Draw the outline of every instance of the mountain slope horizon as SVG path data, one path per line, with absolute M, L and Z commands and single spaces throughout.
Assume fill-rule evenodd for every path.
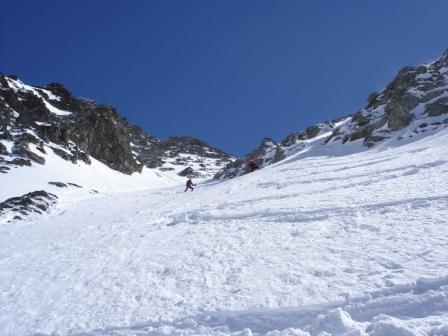
M 36 139 L 28 133 L 15 147 L 15 159 L 9 162 L 28 166 L 32 162 L 43 163 L 44 159 L 35 151 L 30 151 L 26 142 L 41 143 L 37 148 L 41 153 L 43 141 L 55 141 L 58 145 L 65 142 L 66 152 L 53 148 L 57 155 L 75 162 L 79 159 L 89 164 L 89 155 L 86 150 L 95 158 L 112 168 L 127 174 L 141 171 L 142 167 L 157 168 L 165 171 L 174 169 L 172 165 L 165 165 L 167 160 L 171 157 L 171 162 L 183 168 L 185 176 L 226 178 L 240 175 L 249 171 L 247 164 L 253 160 L 261 167 L 277 162 L 292 154 L 307 147 L 306 143 L 331 131 L 331 136 L 325 137 L 325 142 L 341 141 L 343 143 L 362 139 L 365 146 L 369 147 L 389 137 L 388 135 L 407 127 L 412 120 L 423 114 L 434 117 L 446 114 L 445 86 L 447 82 L 445 74 L 448 56 L 448 48 L 438 60 L 418 67 L 406 67 L 399 71 L 394 81 L 381 92 L 374 92 L 369 95 L 367 105 L 362 109 L 345 117 L 346 122 L 341 124 L 343 117 L 311 126 L 303 131 L 289 135 L 279 143 L 269 138 L 263 139 L 260 146 L 240 160 L 205 143 L 190 137 L 170 137 L 165 140 L 160 140 L 148 134 L 137 126 L 129 125 L 126 119 L 120 116 L 114 108 L 85 98 L 75 99 L 68 90 L 58 83 L 52 83 L 45 86 L 29 86 L 22 83 L 17 77 L 1 75 L 2 91 L 2 129 L 1 138 L 12 141 L 12 137 L 7 128 L 12 126 L 11 121 L 22 123 L 25 128 L 30 124 L 41 133 Z M 70 109 L 88 111 L 92 114 L 102 114 L 100 119 L 111 120 L 103 125 L 96 125 L 95 138 L 103 134 L 98 129 L 114 129 L 111 134 L 105 133 L 103 139 L 93 143 L 91 134 L 95 132 L 84 119 L 76 121 L 70 120 Z M 217 159 L 218 166 L 207 172 L 204 166 L 192 168 L 193 163 L 179 156 L 189 153 L 198 154 L 209 159 Z M 70 121 L 59 122 L 56 130 L 51 130 L 48 120 L 56 114 L 58 119 Z M 22 111 L 18 120 L 14 120 L 14 111 L 9 104 Z M 6 145 L 2 144 L 2 154 L 7 154 Z M 74 130 L 66 125 L 71 122 L 75 124 Z M 27 106 L 17 103 L 22 100 L 26 101 Z M 1 171 L 6 172 L 8 167 L 2 166 Z M 424 120 L 417 126 L 428 124 Z M 92 129 L 85 132 L 86 125 Z M 432 123 L 441 122 L 433 119 Z M 114 126 L 122 123 L 121 127 Z
M 311 126 L 302 131 L 290 134 L 279 143 L 270 138 L 262 139 L 260 146 L 242 158 L 231 163 L 222 171 L 217 174 L 214 178 L 223 179 L 236 177 L 250 172 L 249 162 L 255 162 L 257 166 L 263 168 L 300 152 L 309 152 L 321 145 L 343 144 L 353 142 L 360 142 L 367 149 L 386 141 L 394 137 L 401 139 L 413 137 L 420 133 L 437 131 L 444 128 L 448 123 L 448 49 L 446 49 L 438 59 L 415 67 L 408 66 L 401 69 L 393 80 L 380 92 L 376 91 L 368 95 L 367 104 L 362 108 L 355 112 L 330 121 L 325 121 Z
M 140 189 L 180 184 L 187 178 L 224 180 L 246 174 L 251 171 L 248 163 L 253 162 L 261 168 L 292 158 L 296 160 L 314 155 L 333 155 L 367 150 L 376 146 L 387 146 L 388 142 L 395 139 L 403 144 L 445 129 L 448 123 L 448 49 L 435 61 L 415 67 L 406 67 L 399 71 L 394 80 L 383 90 L 369 95 L 367 105 L 355 113 L 330 121 L 311 126 L 303 131 L 289 135 L 279 143 L 269 138 L 263 139 L 260 146 L 243 158 L 238 159 L 195 138 L 173 136 L 163 141 L 147 133 L 137 126 L 129 124 L 113 107 L 84 98 L 76 98 L 60 83 L 51 83 L 45 86 L 29 86 L 14 76 L 0 75 L 0 171 L 4 177 L 5 184 L 15 187 L 4 188 L 0 194 L 4 206 L 20 212 L 20 207 L 12 207 L 10 198 L 17 198 L 17 202 L 35 204 L 35 200 L 27 199 L 35 192 L 47 192 L 59 195 L 66 188 L 83 187 L 85 196 L 105 191 Z M 8 211 L 7 220 L 22 217 Z M 42 202 L 44 208 L 55 201 L 50 198 Z M 31 180 L 40 182 L 29 185 L 19 182 Z
M 336 145 L 328 152 L 302 157 L 298 154 L 250 174 L 233 179 L 199 184 L 194 192 L 183 193 L 183 187 L 173 186 L 94 194 L 89 197 L 78 197 L 79 187 L 65 188 L 49 212 L 0 225 L 0 333 L 6 336 L 50 335 L 119 336 L 199 335 L 336 336 L 401 336 L 446 335 L 448 328 L 448 267 L 447 242 L 448 191 L 448 128 L 436 132 L 420 134 L 410 141 L 391 139 L 386 146 L 376 146 L 366 151 L 356 142 Z

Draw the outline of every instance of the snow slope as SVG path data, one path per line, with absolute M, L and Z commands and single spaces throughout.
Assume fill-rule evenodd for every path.
M 42 217 L 0 225 L 0 334 L 6 336 L 39 335 L 250 335 L 254 334 L 281 335 L 448 335 L 448 146 L 448 131 L 447 127 L 433 134 L 417 135 L 408 143 L 391 139 L 372 149 L 360 151 L 362 140 L 343 145 L 338 144 L 309 148 L 265 169 L 221 183 L 204 182 L 193 192 L 184 193 L 182 186 L 126 192 L 110 192 L 82 199 L 68 198 L 49 214 Z
M 141 173 L 134 173 L 130 175 L 123 174 L 92 158 L 90 165 L 80 161 L 74 164 L 61 158 L 49 150 L 44 155 L 46 161 L 46 165 L 35 165 L 28 167 L 14 167 L 6 174 L 1 176 L 0 200 L 3 201 L 9 198 L 23 195 L 29 192 L 39 190 L 45 190 L 57 195 L 59 206 L 63 208 L 75 201 L 82 199 L 90 199 L 94 196 L 100 196 L 118 192 L 165 187 L 183 184 L 185 179 L 177 175 L 174 171 L 162 172 L 144 167 Z M 0 214 L 0 224 L 9 222 L 18 213 L 12 212 Z M 54 182 L 67 184 L 64 188 L 49 184 Z M 55 147 L 58 145 L 50 144 Z

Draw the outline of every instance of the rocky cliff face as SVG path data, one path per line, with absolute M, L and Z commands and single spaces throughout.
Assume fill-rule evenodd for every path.
M 369 147 L 373 146 L 378 142 L 395 136 L 403 130 L 410 127 L 412 132 L 405 135 L 413 137 L 412 133 L 419 133 L 441 126 L 448 116 L 448 49 L 440 58 L 433 62 L 416 67 L 406 67 L 400 70 L 394 80 L 382 92 L 375 92 L 369 95 L 367 105 L 359 111 L 353 114 L 350 121 L 335 130 L 327 142 L 340 142 L 344 143 L 362 139 L 365 146 Z
M 164 171 L 178 171 L 179 176 L 192 177 L 211 177 L 219 170 L 223 169 L 227 165 L 236 159 L 221 150 L 210 146 L 203 141 L 190 137 L 172 136 L 165 140 L 160 140 L 146 134 L 139 127 L 131 126 L 130 134 L 131 140 L 131 146 L 139 162 L 150 168 L 155 168 Z
M 395 137 L 396 139 L 411 138 L 420 133 L 435 131 L 447 127 L 448 123 L 448 49 L 440 58 L 433 62 L 416 67 L 406 67 L 399 71 L 395 78 L 383 91 L 370 94 L 365 107 L 353 114 L 347 117 L 315 125 L 301 132 L 292 134 L 279 143 L 277 143 L 271 139 L 264 139 L 259 147 L 242 159 L 232 162 L 222 171 L 217 174 L 215 178 L 224 179 L 242 175 L 248 172 L 248 161 L 255 161 L 261 168 L 272 164 L 312 146 L 323 145 L 345 144 L 359 140 L 367 148 L 375 146 L 375 144 Z
M 190 167 L 188 175 L 205 177 L 212 176 L 227 164 L 233 161 L 233 157 L 196 139 L 184 137 L 175 137 L 162 141 L 148 134 L 138 127 L 130 124 L 111 106 L 100 104 L 88 99 L 76 99 L 62 84 L 54 83 L 40 87 L 26 85 L 15 76 L 6 76 L 0 73 L 0 172 L 6 173 L 13 167 L 45 164 L 45 156 L 49 150 L 64 159 L 75 163 L 82 161 L 89 164 L 92 157 L 113 169 L 126 174 L 141 172 L 144 166 L 154 169 L 182 171 Z

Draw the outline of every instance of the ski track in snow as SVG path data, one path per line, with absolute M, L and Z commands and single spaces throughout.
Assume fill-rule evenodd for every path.
M 38 335 L 249 335 L 253 334 L 286 335 L 448 335 L 448 146 L 448 133 L 444 131 L 416 142 L 398 147 L 382 148 L 344 156 L 293 158 L 251 174 L 222 183 L 199 185 L 194 192 L 183 193 L 183 186 L 112 194 L 92 199 L 78 200 L 44 217 L 0 226 L 0 334 L 5 336 Z

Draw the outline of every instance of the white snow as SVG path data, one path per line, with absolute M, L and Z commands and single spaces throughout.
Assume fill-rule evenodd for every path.
M 62 199 L 49 215 L 0 225 L 0 334 L 5 336 L 44 335 L 232 335 L 368 335 L 372 336 L 411 335 L 448 335 L 448 146 L 447 128 L 433 134 L 417 135 L 412 139 L 390 139 L 370 150 L 360 152 L 359 142 L 308 148 L 279 163 L 238 178 L 220 183 L 209 181 L 199 185 L 194 192 L 184 193 L 183 186 L 154 188 L 181 182 L 165 175 L 148 174 L 127 176 L 110 171 L 100 163 L 74 165 L 51 154 L 47 154 L 48 167 L 36 166 L 2 175 L 2 196 L 23 194 L 36 187 L 58 192 Z M 48 180 L 77 183 L 85 187 L 74 192 L 54 190 L 47 185 Z M 94 197 L 85 191 L 98 188 L 102 192 Z
M 173 157 L 169 157 L 165 158 L 162 166 L 157 169 L 166 172 L 167 169 L 171 169 L 173 175 L 175 175 L 186 168 L 187 166 L 192 168 L 195 172 L 199 172 L 202 176 L 210 178 L 216 174 L 218 168 L 223 168 L 226 166 L 227 162 L 221 160 L 216 158 L 208 158 L 193 154 L 188 154 L 180 153 Z M 182 164 L 178 164 L 177 158 L 182 160 Z M 168 156 L 170 152 L 166 150 L 165 155 Z
M 417 86 L 417 88 L 413 87 L 409 89 L 406 91 L 410 94 L 415 96 L 419 98 L 426 94 L 426 92 L 422 90 L 419 90 Z
M 16 92 L 20 90 L 26 91 L 30 91 L 37 96 L 41 97 L 41 98 L 45 99 L 45 98 L 39 91 L 43 92 L 47 95 L 49 100 L 55 100 L 60 101 L 61 99 L 62 98 L 55 95 L 50 91 L 45 89 L 39 88 L 24 84 L 20 79 L 15 80 L 9 77 L 5 77 L 10 87 Z
M 44 98 L 44 102 L 48 110 L 53 113 L 57 115 L 62 116 L 70 115 L 71 113 L 71 112 L 63 110 L 61 110 L 57 108 L 52 105 L 47 101 Z
M 46 122 L 42 122 L 36 121 L 35 123 L 40 126 L 51 126 L 51 124 Z
M 416 75 L 416 80 L 423 80 L 428 79 L 432 77 L 432 74 L 429 72 L 425 72 L 427 73 L 424 73 Z
M 49 145 L 44 146 L 46 155 L 36 150 L 34 145 L 30 145 L 30 149 L 46 160 L 45 165 L 34 164 L 30 167 L 25 167 L 13 168 L 6 174 L 1 174 L 0 202 L 11 197 L 20 196 L 31 191 L 38 190 L 47 190 L 73 202 L 73 196 L 77 199 L 87 197 L 91 197 L 91 191 L 94 190 L 104 194 L 133 190 L 157 188 L 182 184 L 184 179 L 171 172 L 166 172 L 162 175 L 154 170 L 143 168 L 142 173 L 135 173 L 131 175 L 127 175 L 111 169 L 102 163 L 91 157 L 92 162 L 90 165 L 80 161 L 76 164 L 65 160 L 52 152 L 51 146 L 62 150 L 67 151 L 65 148 L 53 143 L 49 143 Z M 48 184 L 48 182 L 61 182 L 65 183 L 70 182 L 84 187 L 81 189 L 73 189 L 65 190 Z M 8 147 L 8 143 L 4 142 Z
M 55 107 L 49 102 L 45 96 L 40 93 L 43 92 L 47 95 L 49 100 L 55 100 L 59 101 L 62 99 L 59 97 L 54 95 L 51 91 L 44 89 L 31 86 L 25 84 L 19 80 L 15 80 L 7 76 L 6 79 L 11 88 L 16 92 L 20 90 L 33 92 L 31 93 L 41 98 L 49 111 L 57 115 L 62 116 L 70 115 L 71 112 L 59 109 Z
M 348 117 L 340 121 L 335 123 L 334 128 L 337 128 L 345 124 L 350 122 L 351 121 L 351 117 Z

